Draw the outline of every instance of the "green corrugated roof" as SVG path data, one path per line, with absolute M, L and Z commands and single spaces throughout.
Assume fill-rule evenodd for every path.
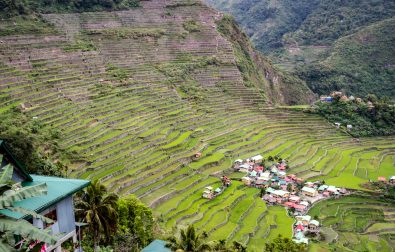
M 46 183 L 47 187 L 47 195 L 27 199 L 14 203 L 14 206 L 20 207 L 40 213 L 42 211 L 62 200 L 67 197 L 81 190 L 90 184 L 90 181 L 86 180 L 74 179 L 70 179 L 54 177 L 31 175 L 33 181 L 26 181 L 21 184 L 24 186 L 30 186 L 39 184 Z M 0 213 L 13 218 L 20 219 L 26 217 L 25 215 L 7 210 L 0 210 Z
M 165 247 L 166 243 L 166 241 L 160 240 L 155 240 L 148 245 L 148 246 L 141 250 L 143 251 L 140 252 L 171 252 L 171 250 L 170 249 Z

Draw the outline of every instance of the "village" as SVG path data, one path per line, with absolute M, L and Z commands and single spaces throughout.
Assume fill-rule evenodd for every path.
M 303 243 L 308 244 L 309 240 L 306 236 L 314 236 L 320 233 L 320 225 L 319 221 L 306 214 L 313 204 L 318 201 L 332 197 L 339 197 L 350 193 L 344 188 L 340 188 L 330 185 L 326 185 L 324 181 L 307 182 L 293 174 L 286 174 L 289 167 L 286 161 L 278 157 L 268 157 L 267 162 L 261 155 L 257 155 L 244 160 L 240 159 L 235 160 L 233 166 L 234 171 L 247 174 L 241 180 L 245 186 L 258 188 L 261 190 L 260 197 L 269 205 L 281 205 L 287 208 L 290 216 L 294 216 L 295 220 L 293 227 L 293 241 L 297 243 Z
M 289 216 L 293 216 L 295 220 L 292 227 L 293 241 L 297 243 L 309 244 L 309 237 L 317 237 L 321 236 L 320 231 L 321 223 L 317 220 L 307 214 L 309 210 L 316 202 L 333 197 L 336 198 L 350 194 L 351 192 L 344 188 L 340 188 L 332 185 L 328 185 L 323 181 L 305 181 L 294 174 L 286 174 L 289 168 L 287 161 L 278 156 L 272 157 L 270 155 L 266 161 L 262 155 L 257 155 L 250 158 L 235 160 L 232 167 L 234 172 L 246 174 L 240 179 L 245 186 L 252 187 L 260 189 L 260 197 L 265 201 L 267 205 L 280 205 L 285 207 L 288 211 Z M 221 186 L 215 189 L 211 186 L 205 187 L 202 197 L 211 200 L 219 195 L 231 185 L 231 179 L 227 176 L 221 176 Z M 387 179 L 382 177 L 378 177 L 378 182 L 395 185 L 395 176 L 391 176 Z

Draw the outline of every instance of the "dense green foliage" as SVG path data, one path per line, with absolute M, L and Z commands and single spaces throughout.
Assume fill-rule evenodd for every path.
M 274 2 L 267 0 L 262 1 L 254 0 L 244 0 L 220 1 L 208 0 L 206 1 L 222 11 L 231 13 L 242 26 L 255 43 L 258 49 L 264 52 L 269 52 L 281 47 L 286 43 L 293 43 L 297 42 L 300 45 L 328 44 L 343 36 L 353 33 L 362 27 L 384 19 L 392 17 L 395 13 L 395 2 L 386 0 L 359 0 L 345 1 L 337 0 L 333 1 L 317 0 L 309 0 L 297 1 L 283 0 Z
M 126 9 L 132 7 L 138 7 L 140 0 L 0 0 L 0 16 L 7 17 L 18 15 L 22 15 L 29 14 L 36 12 L 42 13 L 61 12 L 79 12 L 86 11 L 109 10 L 115 10 Z
M 153 214 L 150 208 L 146 206 L 138 199 L 134 196 L 130 195 L 124 198 L 120 198 L 114 193 L 108 192 L 106 187 L 96 179 L 79 197 L 76 204 L 76 214 L 80 221 L 85 222 L 89 224 L 83 244 L 84 250 L 90 251 L 94 247 L 96 252 L 100 245 L 109 248 L 113 248 L 117 251 L 139 251 L 153 240 L 153 233 L 154 221 Z
M 284 251 L 289 252 L 297 252 L 306 251 L 308 247 L 304 244 L 298 244 L 294 243 L 291 239 L 285 237 L 285 238 L 280 235 L 272 241 L 268 243 L 266 243 L 265 248 L 265 252 L 280 252 Z
M 237 57 L 237 65 L 242 75 L 245 85 L 250 86 L 259 85 L 259 82 L 263 82 L 264 77 L 260 73 L 257 68 L 257 67 L 253 62 L 253 60 L 249 52 L 249 45 L 248 40 L 245 34 L 239 31 L 236 23 L 232 17 L 226 14 L 218 24 L 218 30 L 225 36 L 229 37 L 234 43 L 235 53 Z
M 167 247 L 174 251 L 180 250 L 185 251 L 195 252 L 202 251 L 208 251 L 210 250 L 210 246 L 204 241 L 207 237 L 204 233 L 200 234 L 196 233 L 195 228 L 192 226 L 188 226 L 186 230 L 181 229 L 179 239 L 178 239 L 174 236 L 169 237 L 166 246 Z
M 364 184 L 364 187 L 371 190 L 378 191 L 382 194 L 381 197 L 385 199 L 391 200 L 395 200 L 395 185 L 381 181 L 374 181 Z
M 270 52 L 274 49 L 278 48 L 282 46 L 282 36 L 287 33 L 294 31 L 299 27 L 306 17 L 317 6 L 320 1 L 318 0 L 304 0 L 300 1 L 288 0 L 277 1 L 275 2 L 268 0 L 215 0 L 208 0 L 208 2 L 218 9 L 231 13 L 242 26 L 247 34 L 251 37 L 257 48 L 263 52 Z
M 393 103 L 389 103 L 385 98 L 380 100 L 371 95 L 366 98 L 365 101 L 357 102 L 356 100 L 352 101 L 341 101 L 338 99 L 331 103 L 325 103 L 317 102 L 315 112 L 326 118 L 328 120 L 333 123 L 337 122 L 342 124 L 344 128 L 348 123 L 354 127 L 349 132 L 354 136 L 362 136 L 385 135 L 395 134 L 395 107 Z
M 294 40 L 298 43 L 303 45 L 330 44 L 339 38 L 353 33 L 362 27 L 387 18 L 393 17 L 395 14 L 395 2 L 386 0 L 352 0 L 344 1 L 340 0 L 326 1 L 321 0 L 320 4 L 317 7 L 310 15 L 309 14 L 296 32 L 285 38 L 286 39 Z
M 206 241 L 207 235 L 205 232 L 197 233 L 193 225 L 189 225 L 186 229 L 181 229 L 180 233 L 178 238 L 174 235 L 168 238 L 168 243 L 167 241 L 166 247 L 170 248 L 173 251 L 198 252 L 208 251 L 229 252 L 246 252 L 248 248 L 235 240 L 231 246 L 226 246 L 226 240 L 212 241 Z
M 356 33 L 338 40 L 334 43 L 333 47 L 329 52 L 329 56 L 316 64 L 311 64 L 303 65 L 297 69 L 299 76 L 306 81 L 312 90 L 318 93 L 323 94 L 328 93 L 333 90 L 346 90 L 350 93 L 360 95 L 366 95 L 369 93 L 373 93 L 379 96 L 387 95 L 385 96 L 395 97 L 395 71 L 393 59 L 395 58 L 395 35 L 393 31 L 395 30 L 395 18 L 391 18 L 364 28 Z
M 76 204 L 76 212 L 80 217 L 81 221 L 89 224 L 89 231 L 93 238 L 93 243 L 95 251 L 101 241 L 108 243 L 112 240 L 112 235 L 117 229 L 117 206 L 118 196 L 113 193 L 108 193 L 106 187 L 96 180 L 91 183 L 85 190 Z
M 127 245 L 128 251 L 138 251 L 149 244 L 153 238 L 153 231 L 154 221 L 152 212 L 150 208 L 146 206 L 138 199 L 132 195 L 127 196 L 127 197 L 119 199 L 117 204 L 118 222 L 118 233 L 117 238 L 118 242 L 127 236 L 128 236 L 132 239 L 128 240 L 129 244 Z
M 66 153 L 58 147 L 58 142 L 60 135 L 60 131 L 45 125 L 40 122 L 40 120 L 31 118 L 26 114 L 21 112 L 19 108 L 15 107 L 15 108 L 3 111 L 0 112 L 0 139 L 5 140 L 10 147 L 12 152 L 26 167 L 30 173 L 33 173 L 47 175 L 55 175 L 60 176 L 64 173 L 66 168 L 64 164 L 59 160 L 53 161 Z
M 34 197 L 39 197 L 47 193 L 47 187 L 45 183 L 25 187 L 21 187 L 20 183 L 16 183 L 12 182 L 13 168 L 11 164 L 1 167 L 0 176 L 0 190 L 1 194 L 0 199 L 0 210 L 6 210 L 28 215 L 40 219 L 46 223 L 52 223 L 53 221 L 37 213 L 14 205 L 18 201 Z M 56 242 L 56 238 L 44 231 L 34 226 L 29 222 L 23 219 L 19 220 L 4 215 L 0 215 L 0 251 L 12 251 L 16 243 L 15 236 L 19 236 L 28 242 L 37 240 L 52 244 Z M 21 246 L 19 250 L 26 251 L 26 246 Z M 0 159 L 0 164 L 3 162 Z
M 279 66 L 291 72 L 295 72 L 301 79 L 305 80 L 310 88 L 318 94 L 324 94 L 334 90 L 342 89 L 357 95 L 365 95 L 369 93 L 373 93 L 381 97 L 384 92 L 387 96 L 395 97 L 395 77 L 393 60 L 395 56 L 395 41 L 393 33 L 394 28 L 395 2 L 386 0 L 376 0 L 326 1 L 322 0 L 312 1 L 259 1 L 249 0 L 215 1 L 207 0 L 221 10 L 232 13 L 250 36 L 258 49 L 269 54 L 273 61 Z

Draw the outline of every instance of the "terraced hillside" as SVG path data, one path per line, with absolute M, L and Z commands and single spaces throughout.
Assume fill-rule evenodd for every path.
M 337 200 L 330 200 L 318 203 L 315 207 L 310 210 L 309 214 L 313 216 L 318 216 L 326 227 L 325 232 L 327 242 L 335 238 L 337 242 L 330 245 L 326 244 L 320 245 L 325 248 L 334 247 L 341 251 L 393 251 L 395 246 L 395 222 L 394 218 L 395 214 L 394 208 L 394 204 L 386 201 L 364 197 L 350 196 Z M 318 245 L 313 246 L 318 248 Z
M 70 166 L 70 176 L 93 179 L 98 178 L 113 191 L 123 195 L 133 193 L 153 208 L 166 228 L 192 223 L 200 230 L 205 229 L 213 239 L 237 240 L 247 243 L 251 250 L 262 248 L 263 238 L 271 238 L 280 233 L 291 236 L 291 220 L 283 208 L 269 208 L 255 196 L 257 191 L 242 187 L 236 182 L 219 197 L 211 201 L 202 200 L 201 195 L 203 187 L 220 183 L 216 176 L 229 169 L 234 159 L 248 157 L 255 154 L 270 155 L 278 154 L 289 160 L 292 171 L 305 178 L 323 178 L 330 184 L 359 189 L 359 183 L 391 174 L 395 159 L 395 137 L 361 139 L 357 141 L 328 124 L 319 117 L 288 109 L 276 109 L 266 106 L 267 102 L 283 101 L 278 86 L 284 84 L 275 72 L 260 68 L 264 83 L 250 85 L 238 57 L 246 57 L 250 64 L 253 57 L 239 56 L 240 49 L 235 42 L 221 35 L 216 29 L 221 22 L 221 15 L 197 1 L 142 1 L 142 8 L 125 11 L 72 14 L 47 14 L 42 17 L 55 27 L 19 34 L 10 34 L 0 37 L 0 95 L 1 111 L 19 105 L 24 112 L 48 125 L 60 129 L 62 133 L 61 146 L 76 155 Z M 202 157 L 195 161 L 192 156 L 201 151 Z M 5 22 L 1 25 L 19 25 Z

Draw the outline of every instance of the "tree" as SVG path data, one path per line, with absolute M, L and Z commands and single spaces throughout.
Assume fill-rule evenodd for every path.
M 247 247 L 244 245 L 236 241 L 233 241 L 233 251 L 241 252 L 245 252 L 247 251 Z
M 165 246 L 169 248 L 173 251 L 197 252 L 206 251 L 210 251 L 211 249 L 210 245 L 207 243 L 205 243 L 204 239 L 206 238 L 204 234 L 197 234 L 193 225 L 189 225 L 186 230 L 181 230 L 180 233 L 180 238 L 178 239 L 174 236 L 172 236 L 168 238 L 168 242 Z
M 4 210 L 4 209 L 32 216 L 32 217 L 40 219 L 47 223 L 51 223 L 51 220 L 33 211 L 14 206 L 15 202 L 34 197 L 42 196 L 47 193 L 47 187 L 45 183 L 26 187 L 22 187 L 20 183 L 16 183 L 12 182 L 13 167 L 9 164 L 4 166 L 0 172 L 0 190 L 1 194 L 0 199 L 0 210 Z M 56 239 L 46 231 L 39 229 L 24 219 L 19 220 L 2 215 L 0 215 L 0 251 L 11 251 L 15 244 L 14 235 L 17 235 L 28 241 L 37 240 L 47 243 L 52 244 L 56 242 Z M 3 162 L 0 159 L 0 164 Z
M 55 156 L 66 154 L 63 150 L 60 149 L 57 142 L 60 135 L 59 131 L 51 128 L 40 123 L 37 119 L 33 120 L 16 107 L 8 110 L 0 114 L 0 139 L 6 140 L 7 144 L 6 148 L 10 150 L 16 158 L 26 165 L 28 172 L 43 175 L 60 176 L 64 166 L 61 162 L 54 163 L 50 160 L 50 156 Z
M 262 187 L 260 190 L 260 198 L 261 198 L 265 195 L 266 191 L 266 188 Z
M 210 241 L 211 251 L 220 252 L 245 252 L 247 251 L 247 247 L 244 245 L 234 240 L 231 246 L 227 246 L 226 241 L 225 239 L 223 239 L 216 241 Z
M 226 240 L 224 239 L 220 239 L 222 240 L 212 242 L 213 244 L 211 246 L 213 251 L 229 252 L 233 251 L 226 246 Z
M 287 184 L 287 188 L 286 186 L 287 191 L 291 192 L 292 190 L 292 184 L 288 183 L 290 184 Z
M 99 243 L 102 239 L 103 234 L 105 238 L 104 241 L 108 242 L 116 231 L 117 223 L 117 206 L 118 196 L 113 193 L 108 193 L 106 187 L 97 180 L 94 180 L 84 191 L 81 197 L 76 204 L 76 213 L 81 215 L 83 219 L 82 221 L 86 221 L 89 225 L 89 230 L 93 237 L 95 251 L 97 251 Z
M 266 243 L 265 248 L 265 252 L 295 252 L 306 251 L 307 248 L 305 244 L 298 244 L 292 241 L 291 239 L 282 237 L 280 234 L 279 236 L 272 241 L 273 242 Z
M 122 198 L 118 201 L 117 207 L 118 221 L 118 235 L 123 237 L 118 237 L 120 241 L 127 238 L 131 243 L 137 247 L 137 249 L 147 246 L 151 242 L 153 238 L 153 230 L 154 220 L 152 212 L 150 208 L 146 206 L 138 199 L 134 195 L 129 195 L 128 197 Z

